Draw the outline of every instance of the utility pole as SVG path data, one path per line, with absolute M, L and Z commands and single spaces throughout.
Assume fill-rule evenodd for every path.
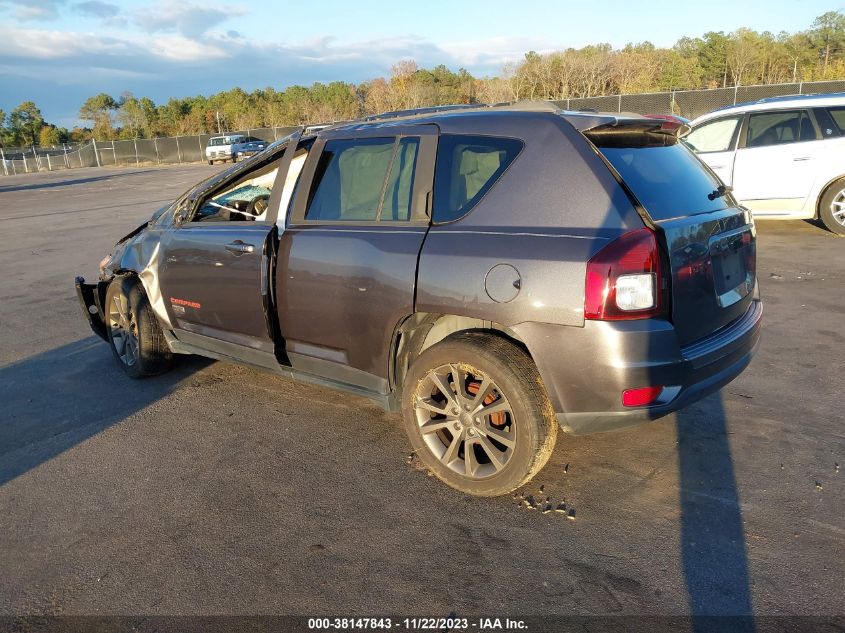
M 222 134 L 221 126 L 219 109 L 216 112 L 217 127 L 218 129 L 218 134 Z

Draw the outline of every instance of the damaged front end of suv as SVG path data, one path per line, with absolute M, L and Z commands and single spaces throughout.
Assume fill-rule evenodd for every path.
M 171 203 L 156 210 L 149 219 L 117 241 L 111 253 L 99 262 L 98 281 L 91 283 L 81 276 L 75 277 L 76 292 L 83 311 L 93 332 L 108 342 L 110 329 L 118 325 L 109 322 L 111 310 L 106 298 L 108 287 L 115 278 L 123 275 L 135 277 L 140 281 L 149 304 L 164 329 L 172 329 L 171 320 L 162 298 L 159 281 L 161 243 L 167 231 L 175 226 L 179 226 L 190 217 L 198 200 L 211 190 L 249 170 L 256 156 L 218 172 L 195 185 L 178 197 Z M 290 135 L 276 142 L 274 149 L 266 148 L 260 155 L 270 155 L 283 150 L 285 143 L 295 135 Z M 299 129 L 295 134 L 298 139 Z
M 161 229 L 170 224 L 178 214 L 177 211 L 187 207 L 189 197 L 184 195 L 173 203 L 163 206 L 154 213 L 151 218 L 117 241 L 112 252 L 100 261 L 98 280 L 92 283 L 87 282 L 83 276 L 75 276 L 75 285 L 78 299 L 93 332 L 104 340 L 108 341 L 108 321 L 106 301 L 106 294 L 109 283 L 118 275 L 132 273 L 139 278 L 157 316 L 167 324 L 169 320 L 159 292 L 158 272 Z

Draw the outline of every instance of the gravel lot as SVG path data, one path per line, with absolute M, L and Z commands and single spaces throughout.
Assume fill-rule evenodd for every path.
M 138 382 L 123 376 L 106 346 L 87 329 L 73 290 L 74 274 L 96 277 L 96 264 L 115 242 L 155 209 L 219 167 L 199 165 L 159 169 L 93 169 L 0 178 L 0 599 L 0 614 L 478 614 L 844 614 L 845 597 L 845 415 L 845 241 L 808 222 L 759 224 L 759 275 L 766 307 L 762 348 L 748 370 L 725 390 L 678 414 L 626 431 L 579 438 L 560 435 L 554 456 L 525 493 L 556 506 L 563 501 L 575 515 L 526 509 L 515 497 L 478 500 L 453 492 L 416 466 L 397 416 L 383 412 L 369 401 L 232 365 L 185 357 L 169 375 Z

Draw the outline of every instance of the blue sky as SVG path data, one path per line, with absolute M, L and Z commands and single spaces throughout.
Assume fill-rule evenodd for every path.
M 350 1 L 262 2 L 199 0 L 155 0 L 151 2 L 108 0 L 0 0 L 0 107 L 7 112 L 24 100 L 35 100 L 48 121 L 67 126 L 75 124 L 79 107 L 86 97 L 104 91 L 117 97 L 126 90 L 161 103 L 171 96 L 209 94 L 237 86 L 249 90 L 335 80 L 357 81 L 388 74 L 391 64 L 410 57 L 426 68 L 442 62 L 455 70 L 462 66 L 480 76 L 498 74 L 503 64 L 520 58 L 528 50 L 546 51 L 601 42 L 618 46 L 647 40 L 666 47 L 684 35 L 698 36 L 708 31 L 732 31 L 742 26 L 775 32 L 806 29 L 824 11 L 845 9 L 845 1 L 787 0 L 710 0 L 705 3 L 603 0 L 599 2 L 569 1 L 432 0 L 409 2 Z

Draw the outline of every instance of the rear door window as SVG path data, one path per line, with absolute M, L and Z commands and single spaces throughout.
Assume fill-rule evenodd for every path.
M 736 132 L 740 121 L 740 117 L 730 117 L 708 122 L 696 127 L 684 137 L 684 142 L 698 153 L 720 152 L 733 150 L 735 143 Z
M 457 135 L 440 135 L 435 169 L 433 218 L 436 223 L 452 222 L 467 214 L 493 186 L 512 163 L 523 148 L 523 142 L 517 139 L 481 136 Z
M 826 111 L 833 123 L 836 127 L 839 134 L 841 135 L 845 135 L 845 107 L 838 107 L 836 108 L 828 108 Z
M 410 221 L 414 179 L 420 142 L 418 137 L 386 137 L 381 138 L 331 140 L 326 142 L 316 167 L 305 216 L 305 220 L 347 222 Z
M 749 117 L 746 147 L 751 148 L 792 143 L 812 140 L 816 140 L 815 129 L 806 111 L 775 111 L 769 112 L 751 113 Z
M 395 138 L 381 138 L 345 140 L 331 140 L 326 143 L 318 163 L 312 186 L 310 199 L 305 216 L 305 220 L 336 221 L 375 221 L 378 214 L 382 191 L 393 154 Z
M 728 198 L 714 194 L 721 184 L 686 146 L 667 137 L 664 144 L 650 144 L 644 134 L 642 143 L 635 143 L 636 136 L 632 135 L 631 142 L 615 142 L 609 137 L 604 147 L 600 141 L 594 140 L 600 152 L 612 165 L 654 221 L 719 210 L 728 208 Z

